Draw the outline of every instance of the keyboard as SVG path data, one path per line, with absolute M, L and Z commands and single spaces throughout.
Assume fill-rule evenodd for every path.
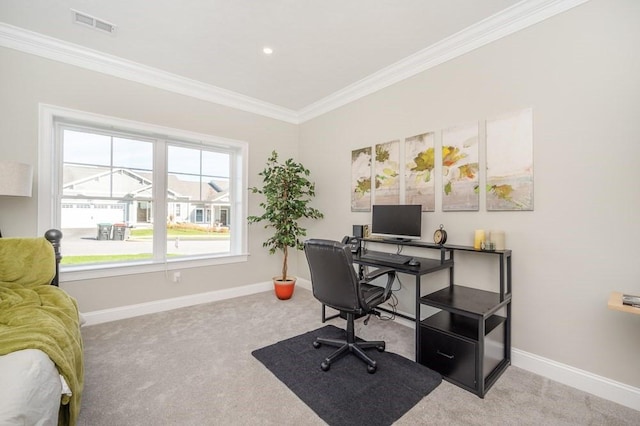
M 388 263 L 402 265 L 407 264 L 413 257 L 404 255 L 392 253 L 372 251 L 367 251 L 360 255 L 360 259 L 364 260 L 384 262 Z

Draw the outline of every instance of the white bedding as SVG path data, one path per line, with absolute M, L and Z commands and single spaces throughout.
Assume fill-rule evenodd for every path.
M 62 394 L 67 387 L 54 364 L 43 351 L 32 349 L 27 349 L 0 356 L 0 425 L 7 426 L 21 425 L 55 426 L 58 422 L 58 416 Z

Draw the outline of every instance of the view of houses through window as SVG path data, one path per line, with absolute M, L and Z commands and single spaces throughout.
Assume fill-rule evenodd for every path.
M 129 262 L 141 260 L 165 260 L 173 258 L 230 253 L 232 225 L 231 220 L 230 180 L 233 152 L 225 149 L 183 141 L 175 141 L 76 125 L 62 122 L 57 124 L 56 136 L 61 155 L 59 175 L 62 182 L 57 194 L 59 222 L 64 235 L 64 248 L 63 265 L 79 265 Z

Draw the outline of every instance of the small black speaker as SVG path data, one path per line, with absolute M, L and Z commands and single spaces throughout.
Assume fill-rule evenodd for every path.
M 358 238 L 362 238 L 365 236 L 364 233 L 364 225 L 353 225 L 353 236 Z

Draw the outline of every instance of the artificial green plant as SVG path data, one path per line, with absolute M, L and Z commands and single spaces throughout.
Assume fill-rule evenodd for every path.
M 288 248 L 303 249 L 302 237 L 306 236 L 306 229 L 301 226 L 299 222 L 302 218 L 319 219 L 324 216 L 319 210 L 309 206 L 309 204 L 315 196 L 315 184 L 308 179 L 310 171 L 301 164 L 290 158 L 283 163 L 279 162 L 277 152 L 273 151 L 267 161 L 265 169 L 258 174 L 263 177 L 263 184 L 261 188 L 255 186 L 248 189 L 253 193 L 264 195 L 265 200 L 258 205 L 265 211 L 259 216 L 252 215 L 248 217 L 249 224 L 266 221 L 265 228 L 273 227 L 273 235 L 263 243 L 263 247 L 268 247 L 271 255 L 280 249 L 283 253 L 282 276 L 276 280 L 287 281 L 288 257 Z

